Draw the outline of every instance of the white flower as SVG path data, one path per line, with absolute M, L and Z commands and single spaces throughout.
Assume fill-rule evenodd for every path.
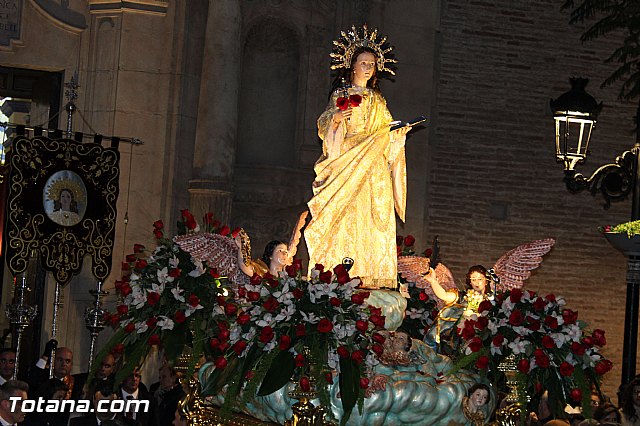
M 162 330 L 173 330 L 174 326 L 174 321 L 169 318 L 165 316 L 159 316 L 158 319 L 157 324 L 161 329 Z
M 274 349 L 277 343 L 274 338 L 268 344 L 267 343 L 263 349 L 265 352 L 269 352 Z
M 169 268 L 165 267 L 161 269 L 158 269 L 156 273 L 157 275 L 158 281 L 160 284 L 164 284 L 168 282 L 173 282 L 174 278 L 169 276 L 168 273 L 168 269 Z
M 195 269 L 190 272 L 189 272 L 188 276 L 196 278 L 204 274 L 205 273 L 205 269 L 203 264 L 202 261 L 193 260 L 193 264 L 195 265 Z
M 143 291 L 138 287 L 132 289 L 132 293 L 126 297 L 130 298 L 126 305 L 134 305 L 136 309 L 140 309 L 145 306 L 146 302 L 146 297 Z
M 308 314 L 305 312 L 301 311 L 301 315 L 303 316 L 304 320 L 306 323 L 315 324 L 319 322 L 319 318 L 312 312 Z
M 372 354 L 374 353 L 369 353 L 366 357 L 365 363 L 370 367 L 372 367 L 379 364 L 379 360 L 377 356 L 378 355 Z
M 282 321 L 284 320 L 289 321 L 296 311 L 294 304 L 290 304 L 285 307 L 285 308 L 281 309 L 280 313 L 275 317 L 276 322 Z
M 255 322 L 257 326 L 262 328 L 267 326 L 271 326 L 274 322 L 274 319 L 271 313 L 266 313 L 263 318 L 258 320 Z
M 199 304 L 195 307 L 194 307 L 191 305 L 187 305 L 187 307 L 185 310 L 185 317 L 188 317 L 196 311 L 200 309 L 203 309 L 203 305 Z
M 152 289 L 149 291 L 148 289 L 148 292 L 157 292 L 155 293 L 162 294 L 163 292 L 165 287 L 164 284 L 160 284 L 152 283 Z
M 518 355 L 522 353 L 525 353 L 527 345 L 528 346 L 529 346 L 529 342 L 528 341 L 524 341 L 517 337 L 514 341 L 509 343 L 508 345 L 509 347 L 512 351 L 514 355 Z
M 184 296 L 180 295 L 182 294 L 184 290 L 180 289 L 178 284 L 176 287 L 171 289 L 171 292 L 176 300 L 183 303 L 185 302 L 185 300 Z
M 213 309 L 213 315 L 214 317 L 218 315 L 225 315 L 225 311 L 224 310 L 220 305 L 216 304 Z
M 411 319 L 421 319 L 424 313 L 424 309 L 420 308 L 421 309 L 411 308 L 410 309 L 406 311 L 406 316 L 410 318 Z
M 136 333 L 140 334 L 146 332 L 148 329 L 148 325 L 145 323 L 147 322 L 138 322 L 140 323 L 136 323 L 135 326 Z
M 328 354 L 328 364 L 331 369 L 338 370 L 339 368 L 339 357 L 336 351 L 334 350 L 330 350 Z

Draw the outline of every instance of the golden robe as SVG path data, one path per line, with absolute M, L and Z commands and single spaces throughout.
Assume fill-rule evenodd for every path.
M 395 137 L 389 131 L 392 117 L 380 93 L 366 88 L 349 88 L 349 94 L 360 94 L 363 98 L 360 105 L 352 108 L 352 116 L 347 120 L 343 120 L 334 132 L 332 121 L 334 113 L 339 111 L 335 104 L 340 92 L 334 93 L 325 112 L 318 118 L 318 133 L 323 142 L 323 153 L 314 167 L 316 178 L 313 184 L 314 196 L 308 203 L 312 218 L 304 233 L 310 258 L 310 270 L 318 262 L 329 268 L 341 263 L 344 257 L 351 257 L 355 261 L 349 275 L 360 276 L 367 288 L 396 288 L 397 278 L 396 226 L 394 208 L 401 220 L 405 220 L 406 192 L 406 166 L 404 150 L 405 137 Z

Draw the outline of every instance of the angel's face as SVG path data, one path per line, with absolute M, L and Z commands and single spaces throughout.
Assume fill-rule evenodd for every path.
M 472 272 L 470 276 L 470 280 L 471 286 L 474 290 L 480 293 L 484 294 L 486 287 L 487 283 L 487 279 L 483 273 L 479 272 Z
M 271 265 L 277 270 L 281 270 L 287 265 L 288 257 L 288 250 L 286 244 L 278 244 L 274 249 L 271 259 Z

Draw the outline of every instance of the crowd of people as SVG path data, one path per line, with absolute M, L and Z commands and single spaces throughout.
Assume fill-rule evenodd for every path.
M 88 373 L 70 374 L 73 363 L 73 353 L 71 349 L 57 346 L 57 342 L 52 340 L 47 343 L 42 357 L 28 371 L 25 377 L 14 378 L 14 369 L 16 361 L 16 351 L 9 348 L 0 349 L 0 426 L 19 424 L 29 426 L 179 426 L 187 424 L 176 408 L 185 395 L 175 370 L 166 363 L 161 365 L 158 372 L 159 381 L 148 387 L 142 382 L 140 370 L 136 369 L 120 383 L 114 383 L 119 364 L 112 354 L 107 354 L 100 362 L 93 377 L 89 379 Z M 53 365 L 48 363 L 53 357 Z

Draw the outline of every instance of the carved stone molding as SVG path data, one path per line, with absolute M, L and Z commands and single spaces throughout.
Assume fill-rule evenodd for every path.
M 37 11 L 44 17 L 50 21 L 55 25 L 72 32 L 78 33 L 87 28 L 86 18 L 83 13 L 73 10 L 68 7 L 68 2 L 64 1 L 46 0 L 31 0 L 32 4 L 34 4 Z
M 90 12 L 95 14 L 100 13 L 108 13 L 121 12 L 126 11 L 131 12 L 166 15 L 169 5 L 168 0 L 89 0 L 89 8 Z

